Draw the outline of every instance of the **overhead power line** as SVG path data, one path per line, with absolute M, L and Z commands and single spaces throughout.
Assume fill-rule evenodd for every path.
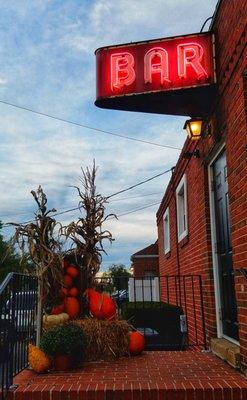
M 117 215 L 117 217 L 121 217 L 124 216 L 137 212 L 141 210 L 143 210 L 150 207 L 160 204 L 160 202 L 156 202 L 151 204 L 150 204 L 139 208 L 128 211 L 128 212 Z
M 162 192 L 153 192 L 155 193 L 144 194 L 136 196 L 131 196 L 118 199 L 111 200 L 110 202 L 117 202 L 132 199 L 130 200 L 135 199 L 146 197 L 162 194 L 164 193 Z
M 131 196 L 118 199 L 114 199 L 109 202 L 110 203 L 115 202 L 119 202 L 127 200 L 134 200 L 140 198 L 147 197 L 151 197 L 157 195 L 163 194 L 163 192 L 153 192 L 155 193 L 141 194 L 137 196 Z M 5 214 L 1 215 L 1 218 L 12 217 L 16 217 L 24 215 L 29 215 L 33 213 L 33 211 L 28 211 L 30 212 L 21 212 L 16 214 L 16 213 Z M 68 205 L 67 207 L 61 207 L 60 210 L 66 210 L 68 209 Z
M 131 210 L 128 211 L 124 213 L 120 214 L 117 215 L 117 218 L 129 215 L 130 214 L 143 210 L 154 206 L 160 204 L 160 202 L 157 202 L 141 207 Z M 4 229 L 9 228 L 10 226 L 6 224 L 1 228 Z M 114 219 L 114 217 L 110 218 L 108 219 Z M 29 221 L 27 222 L 31 222 L 33 221 Z
M 136 138 L 129 136 L 124 135 L 115 133 L 109 131 L 83 124 L 63 118 L 58 117 L 53 115 L 38 111 L 25 106 L 21 106 L 11 102 L 3 101 L 5 100 L 0 100 L 0 103 L 19 109 L 41 116 L 46 117 L 62 122 L 85 128 L 91 130 L 102 133 L 118 137 L 125 139 L 143 143 L 164 148 L 167 148 L 175 150 L 181 150 L 181 148 L 174 146 L 160 144 L 158 143 Z
M 150 181 L 167 173 L 173 170 L 172 169 L 172 168 L 169 169 L 152 177 L 140 182 L 125 189 L 121 190 L 106 197 L 108 199 L 112 197 L 125 192 L 141 185 Z
M 107 200 L 112 197 L 125 192 L 133 189 L 134 188 L 146 183 L 156 178 L 168 173 L 168 172 L 172 171 L 173 168 L 171 168 L 167 170 L 154 176 L 147 179 L 136 184 L 119 191 L 112 194 L 106 197 Z M 60 215 L 61 215 L 75 211 L 81 208 L 77 206 L 66 210 L 64 211 L 57 212 L 51 215 L 54 217 Z M 34 222 L 34 220 L 30 220 L 28 221 L 22 222 L 22 224 L 27 224 L 33 222 Z M 7 225 L 9 224 L 4 224 Z

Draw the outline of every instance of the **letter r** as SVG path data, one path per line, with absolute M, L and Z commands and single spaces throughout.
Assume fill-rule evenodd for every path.
M 209 77 L 201 62 L 203 57 L 204 52 L 203 48 L 200 44 L 196 43 L 185 43 L 177 46 L 178 58 L 178 74 L 179 78 L 187 78 L 187 67 L 190 66 L 192 67 L 196 74 L 198 79 L 205 78 Z

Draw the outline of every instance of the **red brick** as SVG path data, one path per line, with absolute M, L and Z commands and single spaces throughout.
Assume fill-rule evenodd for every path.
M 246 268 L 247 262 L 247 164 L 246 160 L 247 130 L 247 77 L 243 75 L 246 68 L 247 51 L 246 44 L 246 21 L 247 3 L 240 0 L 233 1 L 221 0 L 213 26 L 216 40 L 216 59 L 218 79 L 218 91 L 215 98 L 217 104 L 209 118 L 212 122 L 213 129 L 212 136 L 204 138 L 196 144 L 187 139 L 175 169 L 173 177 L 168 186 L 157 214 L 159 256 L 159 265 L 160 275 L 185 274 L 197 274 L 202 276 L 205 305 L 206 329 L 208 338 L 214 337 L 216 333 L 216 320 L 214 304 L 214 288 L 213 279 L 207 280 L 212 274 L 212 252 L 210 238 L 210 219 L 208 173 L 206 157 L 217 148 L 219 140 L 225 140 L 228 171 L 229 202 L 233 252 L 233 262 L 234 268 Z M 175 223 L 175 199 L 174 192 L 184 173 L 187 179 L 188 213 L 188 237 L 177 246 Z M 163 215 L 169 205 L 170 221 L 171 250 L 168 257 L 164 254 L 163 245 L 164 241 L 163 232 Z M 247 295 L 236 288 L 240 325 L 247 314 Z M 193 312 L 193 304 L 190 300 L 187 305 L 190 316 L 190 342 L 196 341 Z M 182 157 L 183 151 L 192 151 L 196 148 L 200 150 L 201 158 L 187 160 Z M 165 286 L 161 285 L 162 300 L 167 301 Z M 174 290 L 169 300 L 171 302 L 178 303 Z M 247 366 L 247 360 L 244 348 L 247 348 L 245 343 L 241 350 L 244 357 L 244 362 Z M 245 334 L 247 332 L 240 328 L 240 343 Z M 231 34 L 229 39 L 227 26 L 231 26 Z M 200 315 L 196 319 L 200 326 Z M 202 340 L 200 332 L 199 339 Z

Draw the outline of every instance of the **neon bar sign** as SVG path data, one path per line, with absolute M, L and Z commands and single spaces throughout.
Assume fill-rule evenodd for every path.
M 119 96 L 141 94 L 160 91 L 165 91 L 209 85 L 215 82 L 212 43 L 212 35 L 209 33 L 200 34 L 142 42 L 98 49 L 96 52 L 97 74 L 97 99 Z

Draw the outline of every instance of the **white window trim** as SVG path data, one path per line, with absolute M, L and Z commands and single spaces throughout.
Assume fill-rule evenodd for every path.
M 169 211 L 169 207 L 168 207 L 165 212 L 163 218 L 163 225 L 164 243 L 164 253 L 166 254 L 170 252 L 170 220 Z M 167 225 L 167 234 L 168 242 L 167 240 L 168 245 L 169 246 L 165 247 L 165 239 L 166 235 L 165 228 L 165 223 L 166 217 L 168 222 Z
M 178 243 L 188 235 L 188 220 L 187 201 L 187 188 L 186 175 L 183 175 L 183 176 L 178 185 L 176 189 L 176 195 L 177 221 L 177 225 Z M 179 204 L 178 200 L 179 192 L 180 192 L 182 187 L 184 187 L 184 197 L 185 217 L 185 226 L 186 226 L 185 230 L 181 233 L 179 233 L 179 211 L 178 204 Z

